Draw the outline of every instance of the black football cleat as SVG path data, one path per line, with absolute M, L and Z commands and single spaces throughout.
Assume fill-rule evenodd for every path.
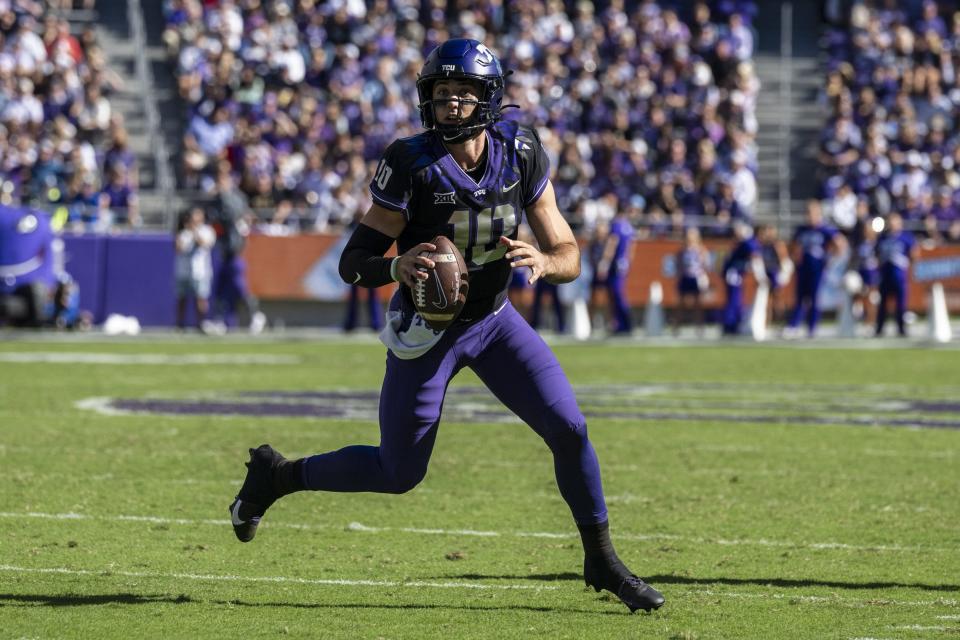
M 617 596 L 629 609 L 632 613 L 639 609 L 646 611 L 660 608 L 666 601 L 661 593 L 638 577 L 632 574 L 622 575 L 611 567 L 606 566 L 606 562 L 598 565 L 585 558 L 584 569 L 584 579 L 587 586 L 591 586 L 598 592 L 605 589 Z
M 235 499 L 228 508 L 235 534 L 241 542 L 250 542 L 255 536 L 256 530 L 265 512 L 280 495 L 273 482 L 273 470 L 286 459 L 269 445 L 265 444 L 255 449 L 249 449 L 250 459 L 246 464 L 247 472 L 244 482 Z

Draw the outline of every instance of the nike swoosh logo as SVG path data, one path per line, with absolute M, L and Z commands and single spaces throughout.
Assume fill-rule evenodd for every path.
M 359 282 L 361 278 L 361 274 L 357 273 L 355 273 L 355 279 L 354 279 L 352 284 L 355 284 Z
M 438 300 L 432 303 L 435 308 L 439 309 L 445 309 L 448 305 L 446 294 L 438 276 L 435 280 Z
M 239 518 L 239 509 L 241 505 L 241 501 L 237 499 L 231 512 L 232 525 L 236 526 L 241 526 L 247 523 Z
M 519 185 L 519 180 L 518 180 L 509 186 L 504 185 L 502 189 L 502 193 L 506 193 L 513 189 L 518 183 Z

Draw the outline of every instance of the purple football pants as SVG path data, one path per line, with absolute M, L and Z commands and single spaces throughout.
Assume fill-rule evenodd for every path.
M 303 466 L 305 487 L 315 491 L 402 493 L 413 489 L 425 476 L 438 429 L 445 394 L 449 381 L 464 367 L 470 367 L 494 395 L 544 439 L 553 455 L 557 483 L 578 524 L 597 524 L 607 519 L 598 461 L 569 381 L 552 351 L 509 303 L 498 312 L 470 325 L 451 327 L 430 351 L 416 359 L 402 360 L 389 352 L 379 403 L 381 446 L 353 446 L 307 458 Z
M 906 272 L 900 269 L 896 272 L 882 271 L 879 287 L 880 301 L 877 308 L 876 327 L 876 334 L 881 336 L 888 316 L 888 303 L 890 298 L 895 299 L 895 316 L 899 335 L 906 335 L 905 315 L 907 308 L 907 302 L 908 286 Z
M 238 255 L 233 255 L 222 260 L 216 273 L 213 290 L 214 304 L 222 314 L 224 322 L 228 327 L 235 327 L 237 323 L 236 318 L 236 311 L 238 303 L 245 302 L 249 295 L 246 276 L 246 261 Z
M 610 303 L 613 312 L 614 322 L 614 332 L 622 334 L 624 333 L 629 334 L 632 329 L 632 322 L 630 308 L 626 298 L 626 272 L 621 272 L 618 270 L 611 270 L 608 275 L 605 285 L 607 290 Z
M 788 326 L 793 327 L 798 327 L 803 317 L 804 308 L 807 308 L 807 320 L 808 332 L 812 337 L 819 321 L 820 313 L 817 300 L 824 270 L 822 267 L 801 267 L 797 274 L 796 301 Z

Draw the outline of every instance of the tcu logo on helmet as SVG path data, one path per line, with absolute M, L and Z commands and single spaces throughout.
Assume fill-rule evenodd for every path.
M 421 120 L 424 127 L 438 131 L 447 143 L 459 143 L 477 135 L 481 129 L 492 125 L 500 120 L 504 87 L 504 73 L 494 52 L 478 41 L 464 38 L 455 38 L 446 41 L 438 46 L 427 56 L 417 81 L 417 87 Z M 478 91 L 475 110 L 467 122 L 445 123 L 436 121 L 435 102 L 432 90 L 438 81 L 461 77 L 474 83 Z
M 476 49 L 480 55 L 476 59 L 477 63 L 484 65 L 488 65 L 492 64 L 495 60 L 494 56 L 490 50 L 481 43 L 476 45 Z

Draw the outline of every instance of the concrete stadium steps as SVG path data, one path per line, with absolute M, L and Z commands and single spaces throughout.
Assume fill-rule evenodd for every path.
M 155 171 L 150 151 L 150 145 L 143 105 L 143 88 L 137 77 L 134 64 L 136 52 L 129 30 L 125 0 L 101 0 L 97 5 L 98 19 L 96 23 L 98 39 L 106 55 L 109 68 L 122 78 L 122 89 L 109 95 L 112 110 L 123 115 L 125 125 L 129 134 L 129 142 L 131 149 L 137 156 L 140 166 L 141 182 L 145 187 L 153 184 Z
M 793 2 L 762 2 L 756 25 L 758 38 L 754 62 L 761 89 L 757 104 L 758 132 L 758 177 L 759 203 L 757 213 L 760 218 L 781 217 L 784 213 L 798 215 L 802 210 L 804 200 L 816 193 L 816 157 L 820 132 L 824 124 L 825 112 L 817 100 L 824 76 L 817 43 L 820 26 L 820 20 L 815 3 Z M 792 56 L 782 58 L 784 5 L 791 7 Z M 788 212 L 781 212 L 781 196 L 786 198 Z M 786 193 L 781 194 L 782 185 L 786 187 Z
M 178 210 L 181 205 L 180 197 L 173 203 L 156 191 L 158 184 L 156 160 L 153 150 L 155 142 L 146 115 L 144 96 L 150 92 L 159 109 L 160 131 L 172 158 L 179 148 L 183 129 L 182 109 L 176 94 L 175 84 L 161 41 L 161 34 L 164 26 L 161 3 L 150 0 L 139 0 L 143 11 L 147 43 L 144 52 L 153 77 L 152 87 L 144 87 L 136 71 L 136 58 L 139 52 L 130 29 L 127 0 L 98 0 L 96 7 L 98 17 L 96 21 L 98 36 L 106 54 L 109 66 L 123 79 L 123 89 L 110 95 L 112 108 L 123 115 L 131 149 L 137 156 L 140 168 L 140 193 L 141 207 L 146 223 L 168 227 L 168 209 Z

